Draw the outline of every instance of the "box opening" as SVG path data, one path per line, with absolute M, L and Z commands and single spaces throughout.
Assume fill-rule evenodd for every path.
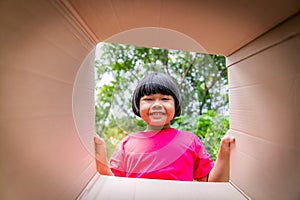
M 131 100 L 133 91 L 137 83 L 143 76 L 151 71 L 156 71 L 168 74 L 175 80 L 181 93 L 182 99 L 182 112 L 180 116 L 173 119 L 171 123 L 171 127 L 192 132 L 196 134 L 204 144 L 212 159 L 215 160 L 218 150 L 221 137 L 226 133 L 229 128 L 228 95 L 228 87 L 227 70 L 224 56 L 177 50 L 145 47 L 121 44 L 103 43 L 99 43 L 96 48 L 95 56 L 95 132 L 105 139 L 107 147 L 108 157 L 110 157 L 114 149 L 119 141 L 128 134 L 145 130 L 146 126 L 145 122 L 134 114 L 131 107 Z

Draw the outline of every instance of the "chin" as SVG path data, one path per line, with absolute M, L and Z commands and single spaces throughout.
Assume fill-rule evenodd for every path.
M 166 125 L 164 124 L 154 123 L 150 123 L 151 126 L 158 127 L 162 127 Z

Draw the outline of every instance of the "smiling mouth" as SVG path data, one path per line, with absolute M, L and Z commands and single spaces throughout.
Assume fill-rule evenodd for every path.
M 148 114 L 151 116 L 161 116 L 166 114 L 162 112 L 161 112 L 153 112 Z

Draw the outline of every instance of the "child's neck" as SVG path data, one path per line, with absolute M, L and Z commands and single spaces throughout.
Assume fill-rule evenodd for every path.
M 170 128 L 170 124 L 166 124 L 163 126 L 153 126 L 148 124 L 147 127 L 146 131 L 153 131 L 162 130 L 169 129 Z

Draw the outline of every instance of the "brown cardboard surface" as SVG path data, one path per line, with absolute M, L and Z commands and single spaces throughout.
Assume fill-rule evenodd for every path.
M 138 199 L 142 200 L 147 199 L 170 199 L 174 200 L 189 199 L 200 199 L 215 200 L 220 199 L 241 200 L 246 198 L 229 183 L 186 182 L 181 181 L 177 181 L 146 179 L 142 179 L 126 178 L 105 176 L 97 174 L 93 178 L 90 183 L 83 192 L 78 198 L 79 200 L 102 199 Z
M 229 68 L 230 109 L 231 121 L 231 128 L 242 131 L 273 142 L 283 144 L 295 148 L 298 146 L 297 134 L 294 134 L 298 125 L 299 116 L 299 98 L 296 98 L 296 94 L 299 93 L 299 87 L 296 83 L 299 81 L 300 73 L 298 60 L 300 43 L 300 35 L 293 38 L 234 65 Z M 284 132 L 284 141 L 282 137 Z M 280 126 L 275 126 L 280 124 Z
M 123 197 L 142 199 L 149 197 L 153 199 L 166 198 L 172 199 L 176 198 L 245 199 L 230 183 L 188 183 L 167 181 L 126 179 L 94 175 L 96 170 L 92 153 L 92 138 L 94 125 L 93 112 L 93 73 L 90 60 L 84 60 L 94 47 L 96 41 L 102 41 L 113 36 L 111 41 L 118 41 L 134 44 L 139 34 L 149 34 L 137 42 L 151 46 L 158 45 L 164 48 L 193 49 L 198 50 L 194 43 L 201 44 L 207 53 L 231 54 L 258 36 L 264 33 L 299 10 L 299 1 L 272 1 L 272 6 L 267 2 L 256 1 L 246 5 L 240 2 L 215 4 L 207 1 L 171 1 L 105 1 L 53 0 L 45 1 L 31 0 L 25 1 L 12 0 L 0 2 L 1 47 L 0 52 L 0 113 L 0 128 L 1 132 L 0 149 L 1 162 L 0 167 L 0 199 L 74 199 L 82 192 L 80 198 L 87 199 L 97 197 L 102 198 Z M 300 88 L 298 59 L 299 45 L 298 16 L 237 52 L 229 57 L 233 64 L 229 69 L 230 83 L 230 111 L 232 132 L 237 138 L 232 157 L 231 179 L 234 185 L 253 199 L 296 199 L 300 196 L 298 191 L 299 179 L 299 116 Z M 152 27 L 153 32 L 132 32 L 119 37 L 114 35 L 123 31 L 145 27 Z M 272 34 L 283 27 L 280 33 Z
M 298 74 L 299 70 L 298 64 L 296 61 L 299 55 L 299 42 L 300 44 L 299 34 L 290 39 L 285 41 L 273 47 L 262 52 L 252 56 L 245 60 L 243 60 L 228 68 L 229 73 L 230 85 L 229 84 L 230 89 L 249 86 L 257 84 L 266 83 L 282 82 L 284 84 L 289 79 L 293 79 Z
M 94 68 L 95 52 L 91 51 L 86 57 L 82 63 L 80 69 L 79 68 L 74 83 L 72 101 L 72 105 L 73 117 L 75 124 L 77 132 L 77 136 L 79 137 L 82 144 L 90 155 L 92 157 L 94 157 L 94 141 L 93 139 L 95 131 L 94 129 L 95 125 L 95 108 L 94 79 L 95 75 Z
M 298 58 L 300 50 L 300 40 L 299 33 L 282 41 L 278 40 L 285 36 L 281 34 L 273 34 L 271 31 L 272 41 L 280 41 L 279 43 L 269 43 L 261 38 L 246 47 L 240 52 L 253 52 L 253 55 L 246 57 L 241 56 L 237 62 L 229 67 L 230 126 L 232 131 L 231 132 L 236 138 L 236 144 L 231 156 L 231 181 L 236 185 L 252 199 L 298 199 L 300 195 L 298 188 L 300 177 L 299 168 L 300 150 L 299 145 L 300 139 L 299 132 L 300 110 L 299 87 L 300 77 L 300 71 Z M 249 48 L 260 46 L 256 43 L 270 44 L 262 50 Z M 294 30 L 294 25 L 292 26 L 285 26 L 286 30 L 285 33 Z M 263 38 L 269 40 L 267 33 Z M 294 23 L 287 23 L 291 25 Z
M 91 42 L 62 15 L 56 10 L 55 5 L 47 1 L 2 1 L 0 5 L 1 42 L 0 59 L 0 85 L 1 89 L 0 120 L 1 137 L 0 142 L 0 154 L 1 158 L 0 171 L 0 199 L 75 199 L 90 178 L 95 173 L 94 160 L 81 143 L 74 124 L 72 109 L 72 96 L 73 84 L 77 72 L 83 59 L 92 48 Z
M 112 0 L 96 1 L 69 0 L 71 6 L 76 10 L 78 14 L 92 31 L 99 40 L 99 42 L 103 41 L 118 33 L 132 29 L 147 27 L 156 27 L 174 30 L 182 33 L 194 39 L 210 53 L 214 54 L 229 55 L 234 52 L 298 11 L 300 7 L 300 3 L 294 0 L 282 1 L 277 0 L 271 2 L 272 6 L 270 6 L 270 2 L 264 1 L 217 1 L 183 1 L 179 0 L 169 1 L 161 1 L 157 0 L 151 1 L 116 1 Z
M 226 61 L 228 67 L 232 65 L 236 62 L 241 61 L 241 60 L 265 49 L 271 47 L 269 46 L 275 45 L 296 35 L 300 33 L 299 20 L 300 22 L 300 15 L 298 14 L 280 25 L 275 27 L 266 34 L 264 34 L 260 37 L 254 40 L 256 41 L 248 44 L 238 51 L 228 57 Z
M 130 44 L 138 46 L 156 47 L 160 48 L 177 49 L 194 52 L 202 52 L 207 53 L 207 50 L 198 43 L 193 39 L 188 36 L 178 32 L 168 29 L 149 27 L 134 29 L 122 32 L 113 36 L 109 38 L 104 42 L 107 42 L 125 44 Z
M 296 166 L 299 161 L 300 151 L 285 145 L 274 144 L 269 141 L 254 137 L 239 131 L 232 131 L 232 135 L 236 136 L 236 146 L 231 155 L 231 181 L 235 184 L 252 199 L 297 199 L 299 196 L 299 192 L 298 188 L 299 184 L 299 167 Z

